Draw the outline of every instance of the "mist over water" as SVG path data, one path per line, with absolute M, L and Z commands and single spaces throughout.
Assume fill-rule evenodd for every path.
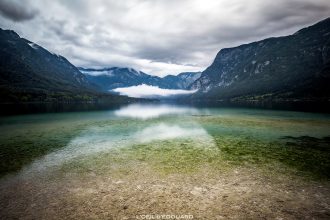
M 140 84 L 142 85 L 128 87 L 118 88 L 114 89 L 113 91 L 126 96 L 138 98 L 161 98 L 174 96 L 181 95 L 186 95 L 191 94 L 196 92 L 198 90 L 191 90 L 171 89 L 166 89 L 160 88 L 156 86 L 152 86 L 144 84 Z

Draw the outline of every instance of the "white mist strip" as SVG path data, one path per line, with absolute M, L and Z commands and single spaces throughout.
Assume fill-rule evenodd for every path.
M 160 88 L 156 86 L 152 86 L 144 84 L 140 84 L 142 85 L 128 87 L 118 88 L 114 89 L 113 91 L 126 96 L 138 98 L 143 98 L 162 97 L 166 97 L 178 95 L 186 95 L 191 94 L 196 92 L 198 90 L 184 90 L 164 89 Z

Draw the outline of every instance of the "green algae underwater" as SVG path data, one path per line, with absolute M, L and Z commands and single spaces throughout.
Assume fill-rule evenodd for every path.
M 111 178 L 116 184 L 124 179 L 132 186 L 138 179 L 151 181 L 167 180 L 175 176 L 180 179 L 198 178 L 202 174 L 205 179 L 210 179 L 248 170 L 241 176 L 264 175 L 269 179 L 287 178 L 291 181 L 299 180 L 303 182 L 324 183 L 327 190 L 330 176 L 330 116 L 326 114 L 239 108 L 200 108 L 162 104 L 132 104 L 118 109 L 105 111 L 35 114 L 4 117 L 0 119 L 0 170 L 2 178 L 0 184 L 0 191 L 12 192 L 13 186 L 18 187 L 22 184 L 27 184 L 32 188 L 44 181 L 48 183 L 42 186 L 44 196 L 55 192 L 45 187 L 56 183 L 56 187 L 68 181 L 83 183 L 99 178 Z M 24 211 L 19 212 L 20 206 L 15 206 L 14 196 L 2 193 L 0 204 L 8 209 L 2 217 L 17 217 L 24 215 Z M 20 204 L 29 203 L 25 196 L 33 191 L 24 191 Z M 114 208 L 112 214 L 102 216 L 104 217 L 124 215 Z M 132 192 L 127 192 L 126 196 L 132 197 Z M 327 196 L 324 203 L 330 203 Z M 291 216 L 299 216 L 298 211 Z M 330 210 L 322 211 L 328 215 Z M 266 217 L 272 216 L 268 213 Z

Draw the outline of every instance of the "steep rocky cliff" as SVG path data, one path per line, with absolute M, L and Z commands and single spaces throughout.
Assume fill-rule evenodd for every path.
M 222 49 L 217 55 L 214 61 L 190 87 L 192 89 L 199 89 L 199 92 L 194 95 L 193 98 L 205 98 L 221 100 L 236 99 L 262 99 L 266 98 L 283 99 L 328 99 L 330 96 L 330 67 L 330 17 L 312 26 L 303 29 L 290 36 L 271 38 L 260 41 L 242 45 L 237 47 Z

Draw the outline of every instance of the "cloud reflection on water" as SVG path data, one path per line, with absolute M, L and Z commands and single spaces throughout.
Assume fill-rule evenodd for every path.
M 31 164 L 25 167 L 19 172 L 17 177 L 30 178 L 37 174 L 46 174 L 51 172 L 53 168 L 60 167 L 67 162 L 80 159 L 90 155 L 95 155 L 111 151 L 113 149 L 119 149 L 123 147 L 127 147 L 142 143 L 150 143 L 154 141 L 164 141 L 171 140 L 180 142 L 188 140 L 189 147 L 203 147 L 211 148 L 215 146 L 213 139 L 201 125 L 190 120 L 188 121 L 179 117 L 175 117 L 175 115 L 190 114 L 199 113 L 196 109 L 192 108 L 167 105 L 148 105 L 134 104 L 125 107 L 114 112 L 113 117 L 120 120 L 110 120 L 109 123 L 100 122 L 100 124 L 94 123 L 78 136 L 72 139 L 67 146 L 57 151 L 48 154 L 36 160 Z M 170 118 L 163 118 L 160 122 L 146 121 L 146 119 L 159 117 L 165 115 L 172 115 L 174 120 Z M 128 120 L 125 124 L 119 117 L 137 118 L 142 120 L 132 123 Z M 158 146 L 158 142 L 156 144 L 152 146 Z M 159 143 L 159 148 L 163 145 Z
M 79 136 L 71 140 L 69 144 L 64 148 L 55 152 L 53 152 L 37 160 L 22 170 L 21 174 L 27 177 L 34 173 L 43 174 L 41 173 L 52 171 L 48 169 L 61 166 L 63 163 L 91 155 L 108 152 L 112 149 L 126 147 L 141 143 L 149 143 L 154 141 L 175 140 L 182 141 L 183 139 L 190 140 L 191 147 L 203 147 L 207 146 L 209 148 L 215 146 L 213 139 L 203 127 L 195 123 L 182 124 L 176 123 L 177 124 L 163 122 L 145 126 L 141 131 L 137 127 L 131 128 L 122 128 L 111 125 L 99 127 L 91 127 Z
M 126 106 L 114 112 L 115 115 L 121 117 L 137 118 L 145 120 L 148 119 L 153 118 L 157 118 L 164 115 L 179 114 L 194 114 L 198 112 L 198 110 L 194 108 L 188 107 L 176 106 L 164 104 L 163 105 L 141 104 L 131 104 L 133 105 Z
M 192 138 L 197 137 L 208 136 L 207 132 L 203 128 L 196 125 L 188 127 L 186 127 L 178 125 L 174 125 L 162 123 L 160 123 L 160 124 L 152 126 L 150 126 L 142 130 L 135 133 L 134 138 L 135 139 L 140 142 L 150 142 L 156 140 L 165 140 L 179 138 Z

